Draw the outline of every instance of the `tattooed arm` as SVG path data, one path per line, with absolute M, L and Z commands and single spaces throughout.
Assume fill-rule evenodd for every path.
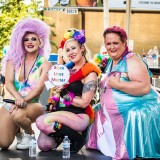
M 84 108 L 90 103 L 94 96 L 96 92 L 97 86 L 97 74 L 93 72 L 91 73 L 87 76 L 85 78 L 83 81 L 84 84 L 82 93 L 82 97 L 75 97 L 73 100 L 72 105 L 79 107 Z

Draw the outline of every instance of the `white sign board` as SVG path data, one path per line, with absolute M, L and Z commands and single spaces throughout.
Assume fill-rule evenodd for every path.
M 51 83 L 55 86 L 61 86 L 67 83 L 70 77 L 70 73 L 68 69 L 68 68 L 63 65 L 53 65 L 49 71 L 48 74 L 48 78 Z
M 160 0 L 132 0 L 131 3 L 131 8 L 134 9 L 146 9 L 150 10 L 153 9 L 158 10 L 156 9 L 160 10 Z M 56 7 L 54 6 L 59 7 L 59 6 L 63 7 L 67 7 L 69 8 L 74 7 L 74 8 L 79 6 L 77 4 L 76 6 L 76 2 L 74 6 L 71 5 L 73 0 L 48 0 L 48 3 L 49 7 Z M 110 10 L 111 9 L 126 9 L 126 1 L 128 0 L 108 0 Z M 68 10 L 66 11 L 66 10 L 64 11 L 68 14 L 77 14 L 77 11 L 73 10 L 73 11 Z M 101 6 L 96 6 L 98 7 L 103 6 L 103 4 L 99 5 Z M 84 8 L 86 7 L 84 6 L 83 6 Z M 93 6 L 89 7 L 92 8 L 92 7 Z
M 132 0 L 132 8 L 137 8 L 142 9 L 140 8 L 147 9 L 160 9 L 160 0 Z
M 124 0 L 109 0 L 109 8 L 126 8 L 126 1 Z
M 49 80 L 45 82 L 45 83 L 47 90 L 56 86 L 64 86 L 62 85 L 67 84 L 70 77 L 70 72 L 68 68 L 64 65 L 60 65 L 56 64 L 55 66 L 54 64 L 48 72 L 48 78 Z

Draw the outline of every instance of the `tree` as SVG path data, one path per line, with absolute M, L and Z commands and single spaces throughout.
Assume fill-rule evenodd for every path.
M 40 19 L 44 19 L 46 17 L 43 17 L 43 11 L 38 9 L 40 2 L 39 0 L 38 2 L 34 0 L 32 0 L 32 3 L 28 4 L 30 5 L 25 4 L 23 0 L 4 0 L 6 1 L 1 1 L 0 12 L 0 61 L 3 55 L 3 48 L 9 44 L 9 41 L 12 30 L 15 24 L 20 20 L 26 17 L 36 17 Z M 52 29 L 51 34 L 51 36 L 55 36 L 55 34 Z M 56 44 L 53 42 L 51 42 L 51 45 L 55 46 L 57 48 Z M 51 27 L 54 27 L 54 24 L 52 24 Z

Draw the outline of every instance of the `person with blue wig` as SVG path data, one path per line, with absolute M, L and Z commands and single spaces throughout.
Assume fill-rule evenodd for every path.
M 26 18 L 19 21 L 15 26 L 12 32 L 10 41 L 9 45 L 9 49 L 5 55 L 2 60 L 2 67 L 1 74 L 5 76 L 5 93 L 4 98 L 14 100 L 16 104 L 6 103 L 0 108 L 0 149 L 7 149 L 11 145 L 20 129 L 21 129 L 25 132 L 19 136 L 17 140 L 17 149 L 29 149 L 29 140 L 31 139 L 31 135 L 34 134 L 31 124 L 35 122 L 36 118 L 43 114 L 42 106 L 39 101 L 40 94 L 42 93 L 44 87 L 44 83 L 47 79 L 47 73 L 51 66 L 51 63 L 47 61 L 50 53 L 50 44 L 49 39 L 50 29 L 48 25 L 44 22 L 37 18 Z

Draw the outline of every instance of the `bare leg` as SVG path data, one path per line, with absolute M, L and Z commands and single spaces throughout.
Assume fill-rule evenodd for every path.
M 34 133 L 33 132 L 31 125 L 34 121 L 35 123 L 36 118 L 43 114 L 42 108 L 40 104 L 36 103 L 32 103 L 28 104 L 26 108 L 22 109 L 14 110 L 11 115 L 12 115 L 14 122 L 23 129 L 24 129 L 25 133 L 30 134 Z
M 0 148 L 7 148 L 11 145 L 14 140 L 16 134 L 19 130 L 19 127 L 16 125 L 7 109 L 5 107 L 1 107 L 3 108 L 0 108 Z

